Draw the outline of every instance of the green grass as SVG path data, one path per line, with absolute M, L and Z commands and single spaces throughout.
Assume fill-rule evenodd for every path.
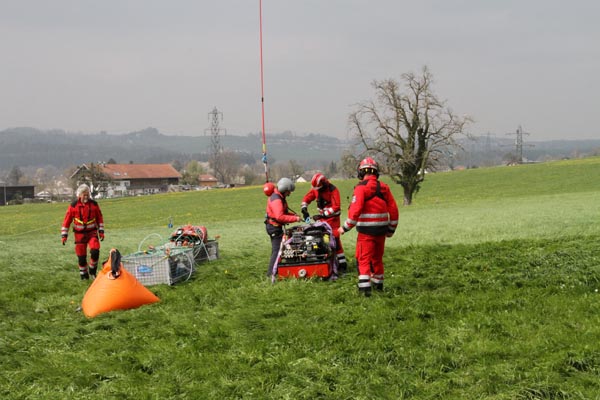
M 102 258 L 112 246 L 127 254 L 157 239 L 154 234 L 167 238 L 169 217 L 178 225 L 189 223 L 206 225 L 210 236 L 219 235 L 221 259 L 201 265 L 191 281 L 173 286 L 151 286 L 161 302 L 132 310 L 112 312 L 89 319 L 76 310 L 89 284 L 79 281 L 71 236 L 66 247 L 60 246 L 60 228 L 66 203 L 0 207 L 0 398 L 17 399 L 419 399 L 600 399 L 600 223 L 600 158 L 473 170 L 429 175 L 412 207 L 402 207 L 398 233 L 386 243 L 386 291 L 367 299 L 357 296 L 355 275 L 332 282 L 313 280 L 285 280 L 272 285 L 264 276 L 271 247 L 262 222 L 266 200 L 259 187 L 161 195 L 100 201 L 106 222 L 106 239 L 102 244 Z M 338 181 L 345 208 L 355 180 Z M 352 258 L 356 236 L 353 231 L 343 237 L 346 254 Z M 290 197 L 290 206 L 297 211 L 307 183 Z M 401 204 L 401 187 L 393 185 L 395 196 Z

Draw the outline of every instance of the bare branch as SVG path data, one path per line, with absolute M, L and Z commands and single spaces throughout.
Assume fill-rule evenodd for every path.
M 456 145 L 455 137 L 464 133 L 472 118 L 465 116 L 459 117 L 446 107 L 445 101 L 440 100 L 433 91 L 433 76 L 425 65 L 419 75 L 409 72 L 401 75 L 402 84 L 392 79 L 371 82 L 375 92 L 375 100 L 358 104 L 356 110 L 349 116 L 349 124 L 353 133 L 364 147 L 365 152 L 381 157 L 386 162 L 382 168 L 398 183 L 403 186 L 405 195 L 404 204 L 410 204 L 414 193 L 418 191 L 419 185 L 425 178 L 425 169 L 438 167 L 449 147 Z

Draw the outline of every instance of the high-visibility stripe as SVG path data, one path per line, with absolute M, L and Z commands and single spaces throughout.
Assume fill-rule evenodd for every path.
M 389 217 L 389 215 L 386 211 L 386 213 L 366 213 L 360 214 L 360 217 L 358 218 L 384 218 L 387 220 Z
M 388 226 L 388 222 L 386 221 L 360 221 L 355 225 L 364 227 L 367 226 Z
M 368 275 L 359 275 L 358 289 L 359 288 L 369 288 L 371 287 L 370 276 Z
M 74 223 L 83 224 L 81 225 L 86 225 L 95 224 L 96 220 L 95 218 L 88 220 L 90 221 L 85 222 L 82 220 L 78 218 L 74 218 Z
M 96 229 L 97 228 L 96 224 L 90 225 L 78 225 L 74 224 L 73 227 L 74 231 L 91 231 Z

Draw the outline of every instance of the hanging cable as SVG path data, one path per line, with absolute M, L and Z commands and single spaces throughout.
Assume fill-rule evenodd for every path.
M 264 165 L 265 175 L 265 182 L 269 182 L 269 180 L 267 154 L 266 142 L 265 123 L 264 100 L 264 83 L 263 60 L 263 46 L 262 23 L 262 0 L 259 0 L 259 14 L 260 36 L 260 69 L 261 91 L 261 111 L 262 133 L 262 161 Z

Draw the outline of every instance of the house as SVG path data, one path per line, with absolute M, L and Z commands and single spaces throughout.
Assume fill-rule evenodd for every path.
M 36 194 L 35 193 L 35 198 L 42 201 L 50 202 L 52 199 L 52 194 L 50 191 L 44 190 L 46 191 L 41 191 Z
M 213 187 L 217 186 L 218 182 L 216 178 L 212 175 L 208 174 L 200 174 L 198 178 L 198 182 L 200 186 L 209 187 Z
M 34 186 L 28 185 L 14 185 L 8 186 L 3 181 L 3 185 L 0 188 L 1 189 L 0 196 L 0 205 L 4 206 L 8 204 L 21 204 L 28 199 L 34 199 Z
M 96 175 L 96 188 L 91 189 L 99 192 L 101 196 L 108 197 L 130 196 L 159 193 L 168 191 L 169 185 L 177 185 L 182 176 L 171 164 L 109 164 L 101 163 L 96 165 L 92 164 L 88 167 L 84 164 L 78 168 L 71 177 L 78 182 L 88 182 L 92 181 L 91 177 Z M 97 176 L 104 176 L 106 179 L 100 182 Z

